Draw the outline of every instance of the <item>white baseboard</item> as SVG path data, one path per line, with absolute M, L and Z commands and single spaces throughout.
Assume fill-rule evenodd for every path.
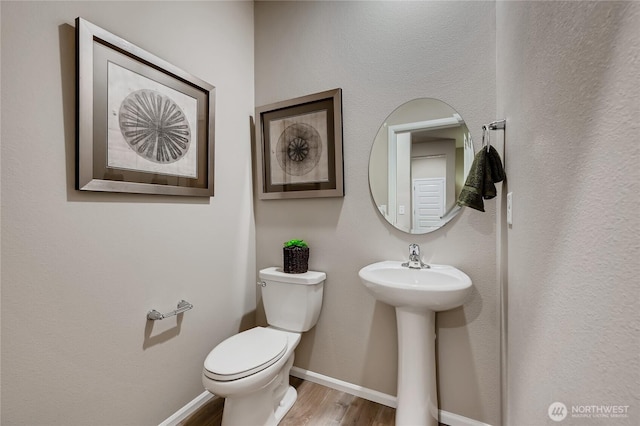
M 295 366 L 291 368 L 290 375 L 334 389 L 393 408 L 397 407 L 396 398 L 397 397 L 357 385 L 300 368 Z
M 297 367 L 292 367 L 290 373 L 293 376 L 334 389 L 393 408 L 397 406 L 396 396 L 387 394 L 357 385 Z M 217 397 L 207 391 L 205 391 L 160 424 L 159 426 L 176 426 L 194 413 L 212 399 Z M 491 426 L 491 425 L 439 409 L 440 421 L 449 426 Z
M 291 367 L 290 375 L 334 389 L 393 408 L 397 408 L 397 400 L 395 396 L 387 394 L 357 385 L 297 367 Z M 449 426 L 491 426 L 491 425 L 459 415 L 439 409 L 440 421 Z
M 444 424 L 451 426 L 491 426 L 489 424 L 459 415 L 442 410 L 439 410 L 440 417 L 439 421 Z
M 161 426 L 177 426 L 181 422 L 185 420 L 212 399 L 217 397 L 208 391 L 204 391 L 204 392 L 188 403 L 183 407 L 171 416 L 158 425 Z

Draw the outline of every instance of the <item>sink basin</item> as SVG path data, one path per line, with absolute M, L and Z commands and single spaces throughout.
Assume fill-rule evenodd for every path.
M 400 261 L 382 261 L 364 267 L 359 271 L 359 275 L 365 286 L 376 299 L 396 307 L 417 308 L 422 308 L 426 310 L 439 311 L 448 310 L 462 305 L 471 291 L 472 285 L 471 279 L 464 273 L 452 266 L 444 265 L 433 265 L 428 269 L 411 269 L 407 267 L 402 267 Z

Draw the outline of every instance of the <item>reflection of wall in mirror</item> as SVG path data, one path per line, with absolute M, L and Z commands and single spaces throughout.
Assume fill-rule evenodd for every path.
M 455 160 L 456 165 L 455 174 L 455 194 L 460 194 L 465 180 L 465 162 L 464 147 L 456 147 Z
M 412 155 L 412 179 L 429 178 L 437 178 L 439 177 L 446 178 L 447 174 L 447 161 L 446 154 L 438 154 L 434 155 L 430 155 L 422 156 Z

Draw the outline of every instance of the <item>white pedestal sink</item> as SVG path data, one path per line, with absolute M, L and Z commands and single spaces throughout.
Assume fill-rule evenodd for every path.
M 423 425 L 428 426 L 438 426 L 438 416 L 435 358 L 435 312 L 451 309 L 462 305 L 471 291 L 472 283 L 467 275 L 454 267 L 445 265 L 432 265 L 427 269 L 412 269 L 402 266 L 400 261 L 383 261 L 366 266 L 359 271 L 359 275 L 365 286 L 376 299 L 395 307 L 397 320 L 398 336 L 398 379 L 396 425 L 403 426 Z

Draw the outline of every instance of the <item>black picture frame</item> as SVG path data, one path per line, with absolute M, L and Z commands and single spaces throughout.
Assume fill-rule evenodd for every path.
M 210 197 L 214 195 L 215 99 L 215 87 L 113 34 L 79 17 L 76 21 L 77 107 L 77 138 L 76 189 L 83 191 L 115 192 Z
M 297 198 L 340 197 L 344 196 L 342 117 L 342 90 L 339 88 L 271 104 L 256 108 L 256 149 L 258 171 L 257 190 L 259 199 L 284 199 Z

